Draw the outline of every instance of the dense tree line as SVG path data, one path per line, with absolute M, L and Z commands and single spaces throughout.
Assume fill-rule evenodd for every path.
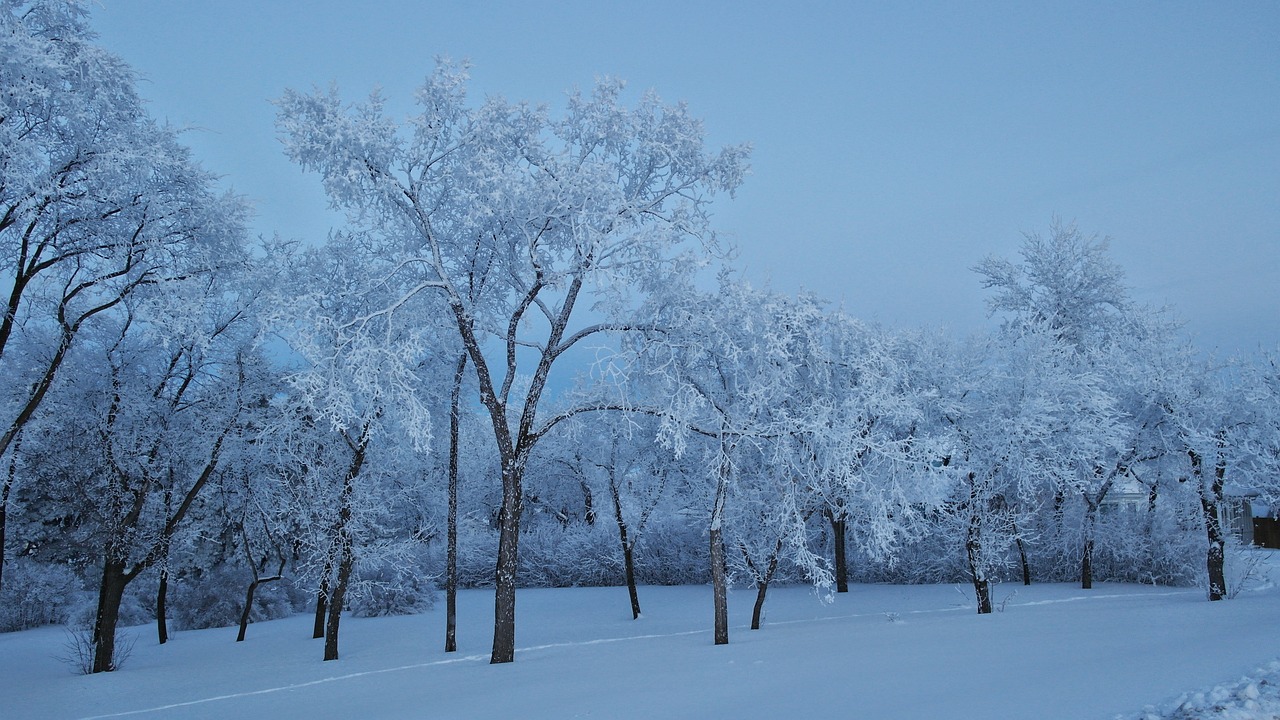
M 771 583 L 802 582 L 845 593 L 850 579 L 972 583 L 977 612 L 992 612 L 994 582 L 1119 580 L 1203 585 L 1212 601 L 1233 594 L 1231 513 L 1240 497 L 1273 503 L 1280 469 L 1280 377 L 1275 356 L 1218 362 L 1185 343 L 1170 312 L 1137 304 L 1103 241 L 1062 223 L 1026 238 L 1017 259 L 985 258 L 974 268 L 1000 326 L 974 338 L 870 326 L 810 295 L 791 296 L 751 286 L 736 275 L 709 222 L 708 202 L 742 183 L 748 148 L 707 149 L 700 121 L 649 92 L 629 106 L 620 82 L 571 96 L 563 114 L 498 99 L 468 101 L 466 67 L 441 62 L 417 94 L 418 112 L 401 124 L 386 117 L 380 96 L 352 105 L 335 92 L 285 94 L 278 102 L 280 131 L 288 156 L 317 174 L 349 225 L 312 244 L 249 241 L 244 200 L 220 192 L 171 131 L 146 116 L 130 69 L 95 44 L 82 4 L 3 0 L 0 4 L 0 237 L 8 302 L 0 326 L 0 472 L 0 622 L 6 630 L 59 621 L 80 625 L 93 672 L 115 669 L 117 626 L 153 620 L 163 644 L 172 619 L 182 628 L 230 625 L 302 611 L 313 612 L 325 660 L 338 658 L 341 615 L 421 611 L 443 585 L 449 607 L 445 649 L 456 650 L 456 588 L 486 586 L 496 591 L 493 662 L 514 659 L 517 586 L 627 584 L 633 617 L 641 616 L 643 583 L 711 583 L 717 643 L 728 642 L 727 589 L 734 581 L 757 589 L 752 628 L 758 628 Z

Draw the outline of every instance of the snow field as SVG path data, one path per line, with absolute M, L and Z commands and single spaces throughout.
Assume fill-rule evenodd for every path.
M 1241 701 L 1237 714 L 1202 716 L 1241 718 L 1272 696 L 1274 676 L 1227 686 L 1275 657 L 1275 647 L 1266 641 L 1280 631 L 1280 593 L 1273 589 L 1245 593 L 1233 601 L 1207 603 L 1202 591 L 1103 584 L 1090 591 L 1059 584 L 997 587 L 994 597 L 1006 610 L 980 617 L 953 586 L 856 586 L 824 605 L 807 586 L 771 589 L 762 630 L 747 630 L 753 592 L 744 588 L 731 594 L 731 644 L 718 647 L 711 643 L 710 587 L 642 587 L 643 618 L 631 621 L 625 588 L 530 589 L 519 592 L 518 659 L 511 665 L 488 665 L 492 595 L 480 589 L 460 594 L 458 654 L 443 654 L 443 606 L 418 616 L 343 620 L 340 661 L 321 663 L 321 641 L 310 639 L 311 618 L 303 616 L 252 625 L 246 643 L 234 643 L 234 628 L 178 632 L 168 645 L 158 646 L 149 625 L 126 630 L 138 638 L 132 655 L 117 673 L 77 676 L 54 657 L 62 651 L 63 629 L 49 628 L 0 636 L 0 690 L 6 718 L 158 717 L 567 718 L 845 717 L 894 718 L 1110 718 L 1149 709 L 1137 717 L 1191 718 L 1203 715 L 1153 715 L 1155 707 L 1210 707 L 1231 696 Z

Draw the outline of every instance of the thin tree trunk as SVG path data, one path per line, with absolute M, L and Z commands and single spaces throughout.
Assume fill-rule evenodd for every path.
M 0 594 L 3 590 L 3 572 L 5 564 L 7 514 L 7 506 L 11 491 L 16 482 L 17 472 L 17 459 L 20 452 L 22 437 L 19 433 L 15 438 L 10 456 L 6 475 L 0 493 Z
M 240 620 L 238 634 L 235 642 L 243 642 L 245 639 L 250 618 L 251 610 L 256 589 L 259 584 L 259 580 L 255 577 L 253 581 L 249 583 L 246 593 L 245 601 Z
M 156 603 L 156 618 L 158 638 L 158 643 L 162 645 L 166 643 L 168 639 L 167 621 L 166 618 L 167 611 L 166 604 L 167 600 L 168 578 L 168 573 L 167 566 L 163 566 L 160 571 Z
M 1032 584 L 1030 567 L 1024 541 L 1017 530 L 1016 525 L 1014 525 L 1015 539 L 1019 553 L 1023 579 L 1024 586 L 1029 586 Z
M 631 603 L 633 619 L 639 619 L 641 612 L 634 568 L 633 545 L 628 534 L 628 527 L 622 511 L 619 491 L 615 480 L 611 475 L 610 480 L 610 493 L 613 504 L 615 520 L 618 528 L 621 548 L 623 555 L 625 576 Z M 614 472 L 611 467 L 610 472 Z
M 840 515 L 833 514 L 830 516 L 833 533 L 835 569 L 835 578 L 838 593 L 848 593 L 848 585 L 847 554 L 846 544 L 847 522 L 843 514 L 843 503 L 840 502 Z
M 460 423 L 460 401 L 461 387 L 468 357 L 466 353 L 461 353 L 458 362 L 451 395 L 450 418 L 450 440 L 448 466 L 447 556 L 446 561 L 446 625 L 445 652 L 455 652 L 457 648 L 456 641 L 457 590 L 458 580 L 457 564 L 458 548 L 458 474 Z
M 333 571 L 332 560 L 328 559 L 325 563 L 316 595 L 316 604 L 314 616 L 313 639 L 323 638 L 325 634 L 325 623 L 327 612 L 331 578 Z
M 767 590 L 776 571 L 783 546 L 783 540 L 779 538 L 769 558 L 769 563 L 764 574 L 759 573 L 745 545 L 739 546 L 749 568 L 756 577 L 757 595 L 753 609 L 751 629 L 757 631 L 760 627 L 762 612 L 766 597 Z
M 1083 544 L 1081 556 L 1081 589 L 1092 589 L 1093 583 L 1093 553 L 1095 542 L 1095 534 L 1097 505 L 1086 497 L 1086 509 L 1083 527 Z
M 360 474 L 365 457 L 370 426 L 367 422 L 356 441 L 347 440 L 353 452 L 351 465 L 344 477 L 342 490 L 339 497 L 339 514 L 336 528 L 338 560 L 337 575 L 329 600 L 328 617 L 325 629 L 324 661 L 338 660 L 338 639 L 339 627 L 349 581 L 354 565 L 354 539 L 351 532 L 352 502 L 356 479 Z
M 722 453 L 710 526 L 710 557 L 713 586 L 714 621 L 714 644 L 720 645 L 729 643 L 727 609 L 727 590 L 726 561 L 722 533 L 723 517 L 728 488 L 730 469 L 730 461 L 724 439 L 722 437 Z

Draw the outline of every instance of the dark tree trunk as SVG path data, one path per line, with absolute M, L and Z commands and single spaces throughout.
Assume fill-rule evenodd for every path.
M 1213 602 L 1223 599 L 1228 595 L 1225 577 L 1225 538 L 1221 522 L 1220 510 L 1223 500 L 1223 489 L 1225 474 L 1225 466 L 1220 459 L 1214 469 L 1214 475 L 1207 488 L 1204 483 L 1202 459 L 1198 453 L 1190 450 L 1189 455 L 1192 464 L 1193 474 L 1199 484 L 1202 513 L 1208 544 L 1206 564 L 1208 576 L 1208 599 Z
M 158 638 L 158 643 L 162 645 L 166 643 L 168 639 L 167 621 L 166 618 L 167 610 L 166 605 L 167 601 L 168 573 L 167 567 L 162 567 L 160 571 L 156 603 L 156 618 Z
M 337 578 L 334 587 L 328 610 L 328 618 L 325 631 L 324 661 L 338 660 L 338 639 L 340 620 L 350 577 L 354 564 L 354 552 L 352 539 L 347 534 L 341 541 L 340 555 Z
M 3 571 L 5 564 L 5 552 L 6 546 L 5 531 L 7 520 L 7 502 L 10 485 L 6 480 L 0 500 L 0 592 L 3 592 Z
M 768 565 L 764 573 L 760 573 L 745 545 L 740 546 L 741 551 L 752 574 L 755 578 L 757 590 L 757 595 L 753 609 L 751 629 L 758 630 L 760 626 L 762 611 L 765 602 L 767 590 L 776 571 L 783 546 L 783 540 L 779 537 L 769 558 Z
M 17 473 L 17 460 L 20 450 L 22 438 L 20 432 L 15 438 L 10 455 L 7 472 L 0 493 L 0 593 L 3 589 L 3 573 L 5 561 L 7 514 L 7 506 L 11 491 L 16 481 Z
M 580 481 L 580 486 L 584 499 L 584 520 L 588 526 L 594 526 L 596 519 L 593 494 L 589 485 L 584 481 Z
M 846 546 L 847 522 L 843 515 L 843 508 L 839 516 L 831 515 L 831 524 L 833 532 L 836 588 L 838 593 L 848 593 L 847 551 Z
M 1083 544 L 1081 556 L 1081 589 L 1093 589 L 1093 566 L 1092 561 L 1095 542 L 1095 533 L 1097 509 L 1097 505 L 1086 498 L 1086 509 L 1083 527 Z
M 726 561 L 721 529 L 718 522 L 712 525 L 710 533 L 710 557 L 713 586 L 714 620 L 714 644 L 720 645 L 729 643 L 727 608 L 727 590 Z
M 633 619 L 638 619 L 641 614 L 634 563 L 634 552 L 632 544 L 623 539 L 624 571 L 633 615 Z
M 620 494 L 615 480 L 611 476 L 610 481 L 610 492 L 613 505 L 615 520 L 618 528 L 621 548 L 623 555 L 625 577 L 630 598 L 633 619 L 638 619 L 641 613 L 635 576 L 633 550 L 633 543 L 629 537 L 628 527 L 623 514 L 620 499 Z
M 236 642 L 243 642 L 246 636 L 253 602 L 256 589 L 260 582 L 256 577 L 248 586 L 244 605 L 240 619 L 239 628 Z
M 92 673 L 115 671 L 115 640 L 120 607 L 124 590 L 131 577 L 126 573 L 124 561 L 108 559 L 104 563 L 104 567 L 93 634 L 94 654 Z
M 720 466 L 717 473 L 717 483 L 710 523 L 710 559 L 713 588 L 714 618 L 714 644 L 719 645 L 728 643 L 727 593 L 726 560 L 722 532 L 722 524 L 730 477 L 729 446 L 723 435 L 720 439 L 721 445 Z
M 342 490 L 339 497 L 339 512 L 336 530 L 338 560 L 337 577 L 329 597 L 328 616 L 324 634 L 325 640 L 324 661 L 338 660 L 338 637 L 341 614 L 350 577 L 354 564 L 354 539 L 351 532 L 352 502 L 356 479 L 360 474 L 365 458 L 370 427 L 367 423 L 356 440 L 347 439 L 353 453 L 351 465 L 344 477 Z
M 466 353 L 461 353 L 458 361 L 451 395 L 450 418 L 450 438 L 448 466 L 447 556 L 446 561 L 446 623 L 445 652 L 455 652 L 457 648 L 456 641 L 456 624 L 458 575 L 457 570 L 459 453 L 460 435 L 460 400 L 461 388 L 468 357 Z
M 1024 541 L 1019 535 L 1016 539 L 1016 543 L 1019 553 L 1023 579 L 1024 586 L 1029 586 L 1032 584 L 1030 567 Z M 1015 533 L 1017 532 L 1015 527 Z
M 514 661 L 515 639 L 515 613 L 520 513 L 522 509 L 521 496 L 521 479 L 514 462 L 509 462 L 503 473 L 504 498 L 499 520 L 500 533 L 497 563 L 495 570 L 495 624 L 491 660 L 493 664 L 505 663 Z
M 982 525 L 981 510 L 974 476 L 971 472 L 968 479 L 971 484 L 970 515 L 966 538 L 966 553 L 976 597 L 978 614 L 990 614 L 992 610 L 989 581 L 985 572 L 985 564 L 982 558 Z
M 314 616 L 313 639 L 323 638 L 325 633 L 325 622 L 327 613 L 331 579 L 333 571 L 332 560 L 325 562 L 316 595 L 316 606 Z

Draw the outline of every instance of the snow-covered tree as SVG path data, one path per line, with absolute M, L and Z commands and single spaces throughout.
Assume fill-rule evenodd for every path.
M 546 109 L 492 98 L 476 107 L 466 101 L 466 69 L 443 61 L 416 94 L 420 110 L 402 126 L 386 117 L 380 96 L 347 106 L 336 92 L 288 93 L 279 101 L 279 123 L 289 155 L 305 169 L 318 171 L 331 199 L 393 265 L 384 281 L 401 295 L 384 309 L 394 315 L 407 300 L 429 292 L 443 304 L 476 377 L 500 460 L 502 504 L 495 584 L 495 628 L 492 662 L 509 662 L 514 658 L 515 594 L 524 471 L 537 440 L 562 416 L 538 417 L 552 369 L 586 337 L 630 326 L 626 312 L 633 292 L 656 286 L 677 266 L 674 255 L 687 241 L 711 241 L 705 205 L 715 191 L 733 191 L 744 175 L 745 148 L 705 151 L 701 124 L 681 105 L 666 105 L 649 92 L 633 108 L 622 104 L 622 83 L 602 80 L 591 94 L 573 93 L 563 118 L 552 118 Z M 581 325 L 577 310 L 586 292 L 608 319 L 602 323 Z
M 174 132 L 149 118 L 135 90 L 133 72 L 119 59 L 94 44 L 84 4 L 68 0 L 6 1 L 0 4 L 0 138 L 0 268 L 3 272 L 4 313 L 0 316 L 0 372 L 8 381 L 0 400 L 0 457 L 6 454 L 46 398 L 64 362 L 87 327 L 107 315 L 120 315 L 122 304 L 138 290 L 240 262 L 245 206 L 239 199 L 214 193 L 212 176 L 195 165 Z M 6 478 L 1 500 L 6 502 L 13 482 Z M 6 514 L 0 501 L 0 540 Z
M 428 297 L 399 298 L 382 280 L 390 268 L 387 260 L 367 251 L 369 246 L 350 234 L 335 234 L 326 245 L 285 256 L 271 321 L 274 329 L 300 358 L 302 365 L 285 376 L 291 390 L 282 415 L 286 434 L 296 429 L 301 436 L 290 444 L 328 444 L 327 462 L 303 462 L 305 479 L 316 484 L 306 500 L 322 505 L 309 511 L 318 513 L 321 529 L 319 553 L 323 558 L 317 604 L 317 628 L 326 611 L 324 660 L 337 660 L 340 619 L 357 559 L 356 507 L 366 505 L 370 471 L 366 465 L 377 441 L 394 428 L 401 431 L 411 448 L 425 451 L 431 438 L 430 413 L 422 387 L 438 325 L 415 315 L 432 313 Z M 398 302 L 406 310 L 400 314 L 389 309 Z M 336 496 L 326 491 L 336 487 Z

